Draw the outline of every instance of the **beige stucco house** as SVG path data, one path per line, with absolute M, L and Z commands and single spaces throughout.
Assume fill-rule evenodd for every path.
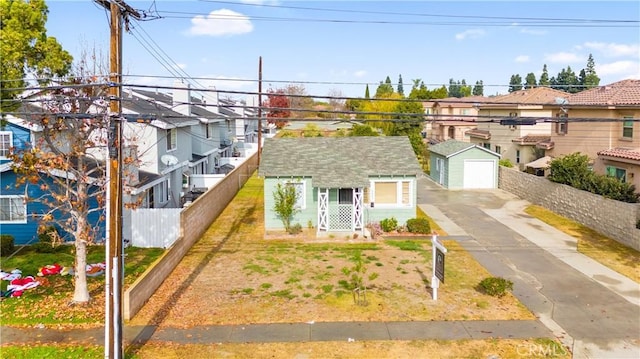
M 562 111 L 560 104 L 564 102 L 568 94 L 564 92 L 545 87 L 540 87 L 531 89 L 516 91 L 506 95 L 492 97 L 489 102 L 478 104 L 478 115 L 477 128 L 467 131 L 471 143 L 477 144 L 500 154 L 503 159 L 509 159 L 517 168 L 524 170 L 526 164 L 544 156 L 546 149 L 550 147 L 551 134 L 555 124 L 548 120 L 559 116 Z
M 557 157 L 576 152 L 580 152 L 589 156 L 593 161 L 594 172 L 617 177 L 624 181 L 633 183 L 636 187 L 640 189 L 640 121 L 640 80 L 624 80 L 577 93 L 567 97 L 567 103 L 562 107 L 566 111 L 567 122 L 558 121 L 554 126 L 551 136 L 552 147 L 546 154 Z
M 476 123 L 478 111 L 478 104 L 488 101 L 489 97 L 479 96 L 472 96 L 460 98 L 452 97 L 422 102 L 427 116 L 426 139 L 433 143 L 437 143 L 451 139 L 460 141 L 469 142 L 469 137 L 465 135 L 466 131 L 476 128 Z

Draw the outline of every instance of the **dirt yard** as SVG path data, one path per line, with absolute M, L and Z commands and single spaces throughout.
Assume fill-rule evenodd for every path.
M 354 240 L 346 238 L 304 239 L 297 238 L 265 239 L 263 228 L 263 205 L 262 182 L 254 176 L 245 186 L 233 202 L 210 228 L 130 324 L 181 327 L 222 324 L 345 321 L 483 320 L 532 319 L 533 315 L 511 295 L 496 298 L 483 294 L 476 289 L 477 282 L 490 275 L 469 256 L 456 242 L 444 242 L 449 251 L 446 257 L 445 283 L 439 289 L 437 301 L 432 300 L 429 284 L 431 276 L 431 249 L 429 240 Z M 357 257 L 364 269 L 360 271 L 366 290 L 360 297 L 361 304 L 357 304 L 353 292 L 353 270 L 358 263 Z

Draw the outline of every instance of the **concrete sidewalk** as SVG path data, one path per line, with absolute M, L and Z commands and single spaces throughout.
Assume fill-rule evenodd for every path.
M 508 339 L 554 338 L 553 334 L 538 320 L 513 320 L 511 321 L 446 321 L 382 322 L 338 322 L 292 323 L 202 326 L 185 329 L 148 326 L 124 327 L 124 340 L 126 345 L 153 342 L 163 342 L 179 344 L 234 343 L 304 342 L 317 341 L 408 340 L 448 340 L 497 338 Z M 104 345 L 104 332 L 102 328 L 68 330 L 1 327 L 2 345 L 46 343 Z

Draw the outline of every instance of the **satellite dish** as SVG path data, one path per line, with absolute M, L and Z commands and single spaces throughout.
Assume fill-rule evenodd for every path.
M 556 97 L 555 100 L 556 104 L 561 105 L 563 105 L 568 104 L 568 100 L 566 98 L 560 97 Z
M 178 162 L 178 158 L 172 155 L 166 154 L 161 156 L 161 162 L 167 166 L 172 166 L 177 164 Z

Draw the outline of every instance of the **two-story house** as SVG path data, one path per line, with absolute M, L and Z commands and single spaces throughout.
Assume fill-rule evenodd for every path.
M 638 120 L 640 116 L 640 80 L 629 79 L 579 92 L 568 97 L 566 102 L 562 107 L 562 116 L 554 125 L 551 137 L 553 148 L 547 153 L 556 157 L 578 152 L 588 155 L 593 161 L 593 170 L 598 173 L 616 177 L 624 181 L 633 183 L 636 187 L 640 189 L 640 124 Z
M 487 102 L 478 104 L 478 115 L 480 119 L 477 124 L 477 128 L 466 132 L 470 137 L 470 142 L 480 145 L 501 155 L 503 159 L 507 159 L 520 169 L 524 169 L 525 164 L 545 156 L 545 149 L 549 146 L 553 125 L 548 119 L 557 117 L 561 110 L 560 105 L 568 95 L 564 92 L 545 87 L 516 91 L 506 95 L 493 97 Z
M 460 98 L 452 97 L 440 99 L 434 99 L 423 103 L 427 120 L 425 128 L 425 138 L 431 143 L 437 143 L 452 139 L 460 141 L 469 142 L 469 137 L 466 132 L 476 128 L 476 124 L 479 106 L 478 105 L 489 100 L 489 97 L 479 96 L 472 96 Z

